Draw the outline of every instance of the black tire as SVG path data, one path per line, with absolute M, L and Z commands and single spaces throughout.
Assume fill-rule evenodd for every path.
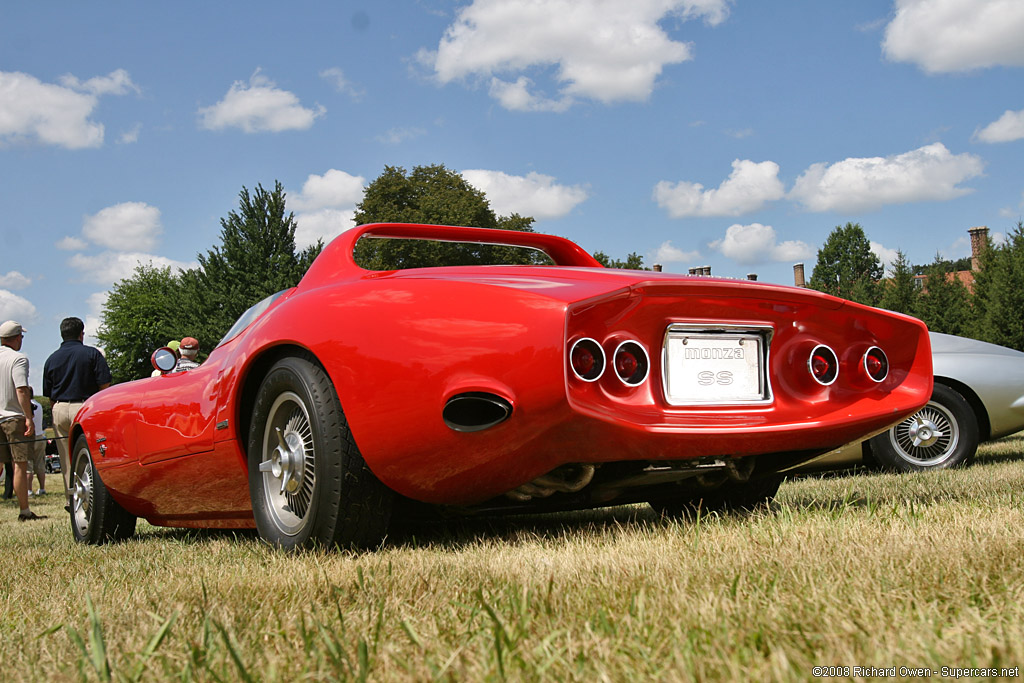
M 774 498 L 784 478 L 781 474 L 755 478 L 743 483 L 728 482 L 708 491 L 684 494 L 672 499 L 662 499 L 649 501 L 649 505 L 661 515 L 674 518 L 691 519 L 713 512 L 725 513 L 736 512 L 748 512 L 767 507 Z
M 98 546 L 111 541 L 121 541 L 131 537 L 135 531 L 137 518 L 129 513 L 113 499 L 93 463 L 87 439 L 81 434 L 75 442 L 71 466 L 71 495 L 70 516 L 73 535 L 77 541 Z
M 247 447 L 250 491 L 255 521 L 261 537 L 270 544 L 287 550 L 339 547 L 371 547 L 379 545 L 386 535 L 391 514 L 393 495 L 370 471 L 353 439 L 333 385 L 323 369 L 309 358 L 289 357 L 277 362 L 261 383 L 254 406 Z
M 980 441 L 978 419 L 967 400 L 956 390 L 946 385 L 935 383 L 930 401 L 919 412 L 888 430 L 870 439 L 869 444 L 875 458 L 884 469 L 901 472 L 937 470 L 969 465 L 973 461 Z

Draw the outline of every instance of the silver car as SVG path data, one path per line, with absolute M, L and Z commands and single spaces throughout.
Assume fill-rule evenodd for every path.
M 919 412 L 869 440 L 834 451 L 802 467 L 800 471 L 830 469 L 862 463 L 877 465 L 894 471 L 920 471 L 969 465 L 973 459 L 979 443 L 1003 437 L 1024 429 L 1024 353 L 998 345 L 960 337 L 932 332 L 930 335 L 935 383 L 931 400 Z

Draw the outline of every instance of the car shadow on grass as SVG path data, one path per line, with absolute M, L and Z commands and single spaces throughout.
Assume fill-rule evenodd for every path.
M 664 524 L 660 515 L 645 505 L 630 505 L 578 511 L 542 513 L 494 514 L 426 519 L 401 518 L 395 521 L 385 543 L 386 547 L 411 548 L 427 546 L 454 550 L 490 541 L 506 543 L 560 541 L 584 534 L 601 533 L 631 527 L 660 526 Z

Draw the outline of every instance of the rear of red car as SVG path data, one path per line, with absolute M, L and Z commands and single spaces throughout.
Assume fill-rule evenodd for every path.
M 498 267 L 486 269 L 437 268 L 375 276 L 374 296 L 393 302 L 386 317 L 367 314 L 352 286 L 346 299 L 353 306 L 341 316 L 372 339 L 358 363 L 336 371 L 339 396 L 367 464 L 386 485 L 404 495 L 430 503 L 499 506 L 506 500 L 529 506 L 577 507 L 646 496 L 650 485 L 697 476 L 698 470 L 751 472 L 756 461 L 761 472 L 777 472 L 886 427 L 923 406 L 931 391 L 930 353 L 925 325 L 912 318 L 854 304 L 808 290 L 757 283 L 632 271 L 552 267 Z M 374 357 L 400 357 L 402 367 L 374 363 Z

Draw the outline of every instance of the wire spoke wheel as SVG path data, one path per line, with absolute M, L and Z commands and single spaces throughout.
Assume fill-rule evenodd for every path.
M 922 410 L 895 426 L 889 433 L 892 444 L 900 456 L 917 465 L 928 467 L 939 466 L 955 452 L 960 439 L 959 423 L 947 407 L 931 400 Z
M 966 398 L 954 387 L 935 382 L 930 401 L 915 414 L 869 440 L 871 454 L 882 468 L 899 472 L 936 470 L 969 465 L 974 458 L 980 439 L 979 419 Z
M 94 478 L 95 474 L 91 457 L 88 448 L 80 448 L 75 458 L 75 467 L 72 474 L 71 515 L 73 524 L 81 536 L 85 536 L 88 532 L 93 515 L 94 505 Z
M 311 355 L 284 356 L 271 366 L 259 385 L 248 431 L 247 447 L 249 484 L 254 520 L 261 537 L 268 543 L 286 550 L 340 547 L 371 547 L 380 543 L 385 536 L 390 518 L 393 494 L 369 470 L 351 435 L 336 392 L 328 375 Z
M 316 483 L 315 464 L 316 455 L 310 418 L 305 404 L 295 392 L 288 391 L 279 395 L 270 408 L 262 439 L 262 459 L 259 466 L 264 482 L 263 490 L 267 507 L 271 520 L 281 533 L 292 536 L 300 532 L 308 522 Z
M 73 535 L 77 541 L 95 545 L 124 540 L 132 536 L 136 527 L 136 517 L 124 509 L 113 497 L 107 488 L 91 455 L 88 438 L 83 434 L 76 439 L 72 453 L 70 492 L 70 518 Z

